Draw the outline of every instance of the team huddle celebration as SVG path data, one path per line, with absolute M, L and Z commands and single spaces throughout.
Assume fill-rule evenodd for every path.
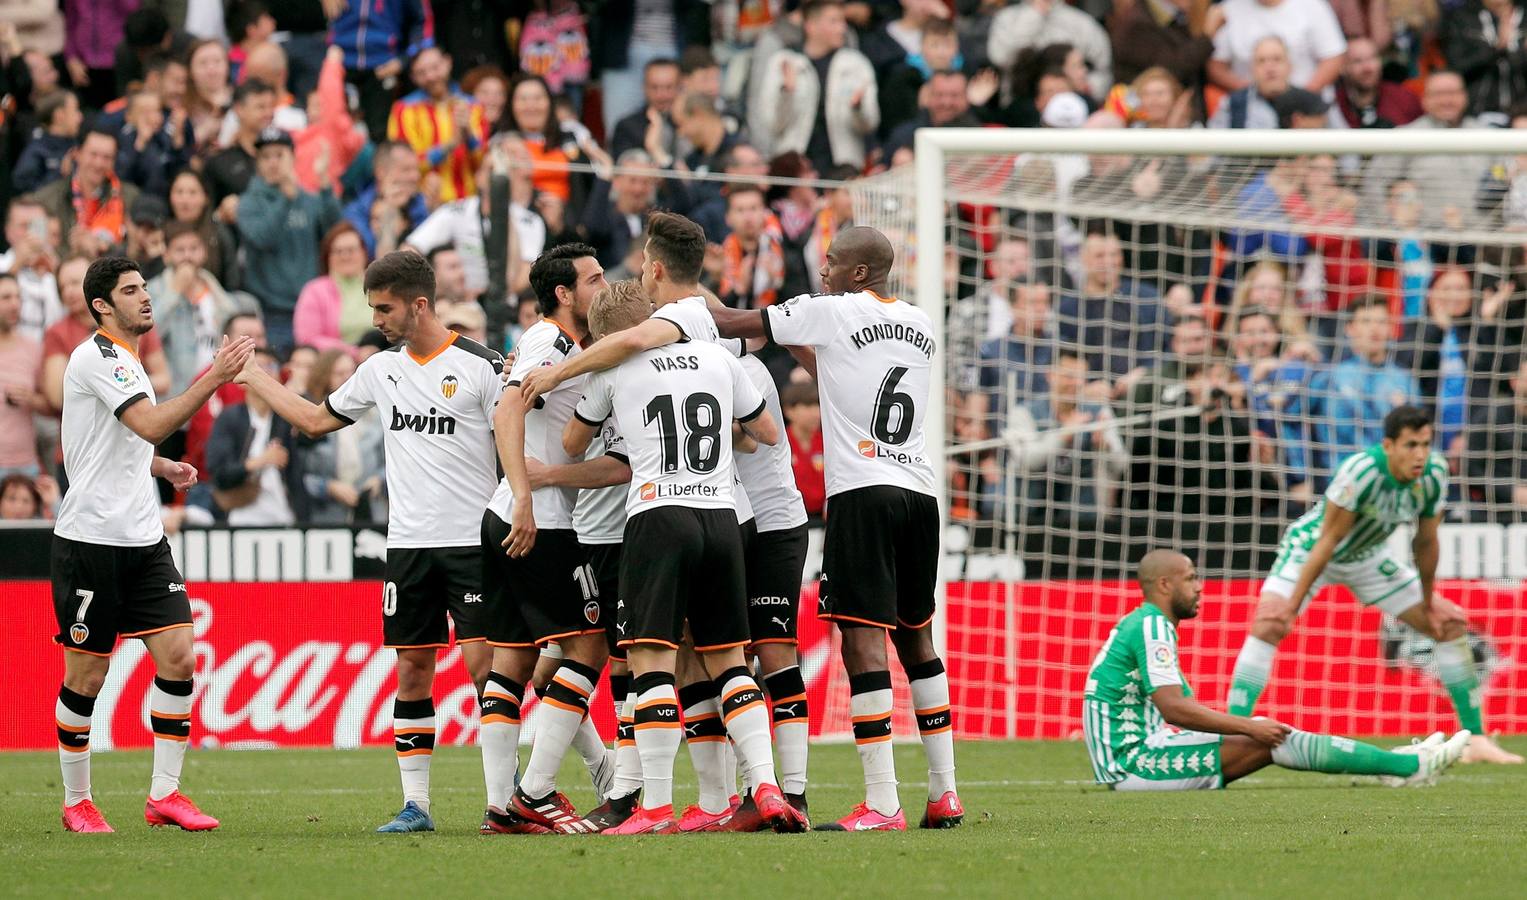
M 153 477 L 190 488 L 198 472 L 152 454 L 221 384 L 236 380 L 304 435 L 338 431 L 375 408 L 384 422 L 391 509 L 381 621 L 385 646 L 396 649 L 398 688 L 392 719 L 404 805 L 381 833 L 430 831 L 430 765 L 436 735 L 433 687 L 438 651 L 457 643 L 480 696 L 480 745 L 486 793 L 483 833 L 549 834 L 807 830 L 808 705 L 796 645 L 807 517 L 792 474 L 775 382 L 746 347 L 767 340 L 791 348 L 822 383 L 831 518 L 819 615 L 840 625 L 866 799 L 825 830 L 905 830 L 892 753 L 892 694 L 886 635 L 909 679 L 930 776 L 922 828 L 960 826 L 948 681 L 931 639 L 939 530 L 933 471 L 922 432 L 934 346 L 930 321 L 918 308 L 884 294 L 894 249 L 877 230 L 853 227 L 837 236 L 821 274 L 828 291 L 752 312 L 726 309 L 698 286 L 706 240 L 695 222 L 664 212 L 649 222 L 640 279 L 609 284 L 592 248 L 574 242 L 543 252 L 528 273 L 542 315 L 516 345 L 513 362 L 442 325 L 434 313 L 435 275 L 423 255 L 399 250 L 370 263 L 364 278 L 374 324 L 393 346 L 367 360 L 319 405 L 301 397 L 256 363 L 253 339 L 223 340 L 210 369 L 183 394 L 155 404 L 138 353 L 138 339 L 154 327 L 153 306 L 136 263 L 114 256 L 95 261 L 84 279 L 99 332 L 76 349 L 67 367 L 63 446 L 73 484 L 58 518 L 54 547 L 54 595 L 67 667 L 56 710 L 69 830 L 111 831 L 91 797 L 89 740 L 92 709 L 118 636 L 142 638 L 158 669 L 151 697 L 155 768 L 145 818 L 195 831 L 219 825 L 178 789 L 191 723 L 194 659 L 188 594 L 160 526 Z M 572 749 L 585 760 L 602 804 L 580 813 L 558 789 L 557 772 Z M 609 749 L 589 720 L 589 701 L 607 663 L 620 729 Z M 686 742 L 700 783 L 696 801 L 675 814 L 673 762 Z M 532 687 L 541 701 L 536 733 L 523 770 L 519 762 L 522 705 Z
M 253 339 L 223 340 L 208 371 L 182 394 L 156 404 L 139 357 L 139 339 L 154 327 L 154 306 L 135 262 L 103 256 L 86 271 L 84 289 L 99 328 L 68 360 L 62 441 L 73 484 L 59 513 L 53 552 L 53 593 L 67 669 L 56 708 L 68 830 L 111 831 L 90 793 L 90 716 L 118 637 L 142 638 L 157 668 L 150 700 L 154 767 L 145 814 L 148 823 L 204 831 L 220 824 L 180 792 L 195 670 L 188 591 L 162 533 L 153 478 L 188 489 L 199 473 L 153 453 L 224 383 L 239 382 L 304 435 L 339 431 L 374 408 L 389 425 L 384 441 L 392 509 L 380 612 L 384 644 L 397 652 L 393 732 L 404 805 L 379 833 L 431 832 L 430 767 L 436 734 L 433 686 L 438 652 L 457 643 L 479 696 L 485 834 L 650 834 L 671 832 L 808 830 L 808 707 L 796 642 L 808 518 L 792 476 L 778 393 L 768 372 L 748 351 L 767 342 L 784 347 L 820 381 L 829 504 L 819 615 L 840 629 L 865 800 L 817 830 L 906 830 L 892 754 L 891 647 L 906 674 L 929 775 L 923 829 L 961 825 L 947 675 L 931 638 L 941 521 L 924 423 L 936 346 L 927 313 L 886 293 L 895 250 L 880 231 L 856 226 L 836 235 L 820 274 L 825 290 L 757 310 L 728 309 L 699 284 L 705 237 L 686 217 L 659 212 L 649 222 L 639 279 L 609 283 L 591 247 L 571 242 L 542 253 L 528 273 L 542 315 L 516 346 L 512 361 L 441 324 L 434 311 L 435 273 L 421 254 L 396 250 L 369 264 L 364 283 L 375 326 L 390 343 L 316 405 L 256 364 Z M 1142 603 L 1115 626 L 1089 670 L 1081 728 L 1096 781 L 1122 791 L 1217 788 L 1265 767 L 1378 776 L 1393 786 L 1427 784 L 1460 759 L 1520 763 L 1486 736 L 1462 609 L 1434 595 L 1436 531 L 1448 478 L 1425 411 L 1402 405 L 1386 417 L 1382 443 L 1344 461 L 1321 500 L 1288 529 L 1236 666 L 1228 713 L 1197 703 L 1180 667 L 1177 628 L 1198 615 L 1203 586 L 1192 558 L 1168 548 L 1146 553 L 1136 575 Z M 1462 727 L 1391 750 L 1251 716 L 1281 641 L 1314 591 L 1336 582 L 1437 640 L 1438 672 Z M 570 749 L 582 756 L 601 804 L 577 811 L 556 782 Z M 605 666 L 619 725 L 614 747 L 605 746 L 588 713 Z M 675 798 L 673 768 L 685 743 L 699 783 L 697 798 Z M 539 698 L 538 728 L 521 768 L 521 710 L 531 689 Z M 1415 526 L 1415 566 L 1381 549 L 1399 526 Z

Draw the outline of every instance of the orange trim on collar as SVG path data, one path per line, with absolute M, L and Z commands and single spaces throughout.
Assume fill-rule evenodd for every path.
M 126 350 L 136 359 L 138 359 L 138 353 L 129 345 L 103 329 L 98 328 L 95 333 L 106 338 L 115 344 Z
M 897 302 L 897 298 L 888 298 L 882 297 L 872 290 L 866 290 L 865 292 L 879 301 L 886 304 Z
M 411 359 L 421 366 L 426 364 L 438 356 L 454 343 L 460 335 L 454 331 L 450 331 L 449 336 L 443 343 L 428 355 L 421 358 L 414 353 L 411 348 L 405 347 L 405 351 Z
M 587 337 L 580 339 L 570 331 L 559 321 L 554 318 L 545 319 L 553 324 L 567 337 L 580 347 L 587 347 Z

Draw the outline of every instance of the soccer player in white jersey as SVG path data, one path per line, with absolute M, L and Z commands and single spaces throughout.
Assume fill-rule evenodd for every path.
M 791 805 L 804 815 L 809 810 L 805 795 L 809 734 L 808 704 L 798 651 L 798 623 L 801 586 L 809 539 L 805 506 L 795 482 L 788 433 L 783 431 L 777 444 L 733 454 L 738 476 L 752 508 L 754 523 L 744 530 L 744 542 L 751 652 L 758 661 L 771 707 L 781 787 Z M 770 414 L 779 422 L 785 421 L 777 389 L 770 371 L 755 357 L 747 354 L 740 359 L 744 371 L 763 396 Z M 726 830 L 740 831 L 757 830 L 763 825 L 750 796 L 734 814 Z M 742 341 L 726 340 L 721 345 L 741 351 L 745 346 Z
M 1097 782 L 1122 791 L 1150 791 L 1216 789 L 1270 765 L 1297 770 L 1380 776 L 1391 787 L 1427 784 L 1462 755 L 1470 733 L 1462 730 L 1446 741 L 1439 732 L 1421 743 L 1390 751 L 1340 737 L 1303 732 L 1269 719 L 1219 713 L 1196 701 L 1181 668 L 1177 632 L 1180 621 L 1198 616 L 1203 584 L 1191 559 L 1172 550 L 1152 550 L 1141 559 L 1137 578 L 1145 602 L 1118 622 L 1092 662 L 1085 688 L 1083 734 Z
M 1347 586 L 1363 606 L 1374 606 L 1434 639 L 1439 676 L 1454 704 L 1461 726 L 1473 734 L 1463 761 L 1520 764 L 1524 759 L 1499 747 L 1483 730 L 1478 677 L 1468 639 L 1466 615 L 1456 604 L 1432 593 L 1439 554 L 1438 532 L 1448 487 L 1446 457 L 1432 450 L 1433 428 L 1427 412 L 1414 406 L 1399 406 L 1385 417 L 1382 442 L 1342 461 L 1322 499 L 1285 531 L 1273 567 L 1263 585 L 1254 623 L 1234 666 L 1229 712 L 1249 716 L 1269 678 L 1276 647 L 1291 630 L 1298 615 L 1322 588 L 1333 583 Z M 1402 525 L 1415 527 L 1412 546 L 1415 564 L 1388 548 L 1389 537 Z
M 956 827 L 964 818 L 957 794 L 948 683 L 931 635 L 940 530 L 934 475 L 923 428 L 935 348 L 928 314 L 885 293 L 894 253 L 889 241 L 875 229 L 854 226 L 835 236 L 821 273 L 829 295 L 803 296 L 757 311 L 711 309 L 720 334 L 744 338 L 764 336 L 782 345 L 812 348 L 821 398 L 829 505 L 819 616 L 837 622 L 843 637 L 843 661 L 849 675 L 854 728 L 866 780 L 866 801 L 830 827 L 848 830 L 903 830 L 906 826 L 898 797 L 890 740 L 892 694 L 884 639 L 888 632 L 910 683 L 917 721 L 929 764 L 929 790 L 923 828 Z
M 152 304 L 137 262 L 121 257 L 102 257 L 89 265 L 82 285 L 98 331 L 72 351 L 64 373 L 61 443 L 70 484 L 57 516 L 51 552 L 52 592 L 59 630 L 54 640 L 65 649 L 65 672 L 55 709 L 64 796 L 61 821 L 68 832 L 113 832 L 91 798 L 90 729 L 95 700 L 103 686 L 118 637 L 141 638 L 156 667 L 148 711 L 154 742 L 152 778 L 144 815 L 150 826 L 174 825 L 187 830 L 209 830 L 220 824 L 178 790 L 184 757 L 189 740 L 195 658 L 188 593 L 164 535 L 154 478 L 164 478 L 181 491 L 196 484 L 196 468 L 154 455 L 154 447 L 178 430 L 216 391 L 239 372 L 255 350 L 253 340 L 223 341 L 209 370 L 182 394 L 158 405 L 138 353 L 139 339 L 154 327 Z
M 764 638 L 751 646 L 763 666 L 781 755 L 782 780 L 789 800 L 798 811 L 806 813 L 804 790 L 809 721 L 805 690 L 795 645 L 800 583 L 807 543 L 804 507 L 794 483 L 787 441 L 753 454 L 737 453 L 741 485 L 736 491 L 739 521 L 745 524 L 750 633 Z M 703 288 L 653 276 L 651 267 L 644 269 L 644 289 L 657 308 L 652 317 L 636 326 L 600 339 L 583 353 L 563 363 L 530 372 L 521 386 L 526 397 L 534 399 L 570 379 L 615 366 L 639 352 L 689 340 L 719 341 Z M 702 681 L 681 686 L 686 734 L 702 785 L 701 802 L 685 811 L 681 824 L 685 830 L 710 830 L 721 827 L 752 831 L 765 826 L 750 795 L 733 816 L 728 790 L 719 793 L 721 762 L 726 750 L 719 712 L 719 688 Z M 780 415 L 777 394 L 764 366 L 750 357 L 743 365 L 751 380 L 771 397 L 773 414 Z M 683 216 L 661 214 L 661 228 L 679 233 L 697 232 L 699 228 Z M 742 341 L 725 342 L 732 353 L 742 354 Z M 744 503 L 756 493 L 760 503 Z
M 759 443 L 773 445 L 780 429 L 735 358 L 712 342 L 697 341 L 646 351 L 590 378 L 563 439 L 569 452 L 582 452 L 601 424 L 611 416 L 626 443 L 632 472 L 620 578 L 623 605 L 618 622 L 638 697 L 633 722 L 644 782 L 641 805 L 630 819 L 606 834 L 658 833 L 673 830 L 672 771 L 681 732 L 674 676 L 677 652 L 686 625 L 706 669 L 721 688 L 721 719 L 743 762 L 761 815 L 779 830 L 802 830 L 807 821 L 786 802 L 775 777 L 768 714 L 760 688 L 745 667 L 743 649 L 749 641 L 741 542 L 733 499 L 732 424 L 735 420 Z M 643 269 L 643 289 L 653 298 L 696 292 L 705 250 L 704 234 L 688 220 L 659 214 L 651 219 Z M 650 314 L 648 305 L 641 298 L 594 307 L 595 327 L 607 334 L 638 324 Z
M 491 421 L 501 387 L 502 356 L 444 327 L 435 314 L 435 277 L 425 258 L 407 250 L 387 254 L 367 266 L 364 283 L 375 326 L 395 346 L 368 358 L 322 405 L 312 404 L 257 367 L 247 365 L 239 379 L 266 401 L 278 415 L 311 437 L 345 428 L 370 409 L 377 409 L 385 426 L 384 445 L 390 516 L 381 608 L 384 645 L 397 651 L 398 690 L 394 706 L 394 738 L 405 800 L 401 812 L 377 830 L 385 834 L 434 830 L 429 811 L 429 770 L 436 732 L 432 691 L 438 650 L 450 647 L 451 628 L 479 693 L 486 681 L 492 653 L 486 644 L 479 530 L 482 513 L 497 483 Z
M 576 355 L 587 337 L 587 312 L 594 295 L 608 286 L 592 247 L 568 243 L 541 254 L 529 274 L 543 317 L 522 336 L 506 390 L 495 415 L 495 439 L 504 476 L 481 518 L 482 554 L 494 662 L 482 703 L 483 759 L 489 801 L 482 828 L 485 833 L 543 833 L 580 820 L 554 781 L 563 758 L 579 729 L 587 727 L 588 701 L 608 655 L 595 577 L 573 528 L 574 489 L 553 486 L 531 491 L 526 464 L 529 458 L 548 465 L 566 465 L 579 460 L 563 450 L 562 433 L 582 393 L 581 379 L 571 381 L 527 405 L 514 388 L 526 373 Z M 542 693 L 538 724 L 526 771 L 516 787 L 519 708 L 542 646 L 556 641 L 563 659 Z

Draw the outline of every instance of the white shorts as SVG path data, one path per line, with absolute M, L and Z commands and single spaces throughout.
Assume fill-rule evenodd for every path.
M 1339 584 L 1347 586 L 1362 606 L 1376 606 L 1389 615 L 1397 616 L 1422 602 L 1419 574 L 1409 563 L 1395 558 L 1382 547 L 1362 560 L 1346 563 L 1330 562 L 1302 600 L 1299 611 L 1303 611 L 1324 585 Z M 1309 552 L 1299 547 L 1281 547 L 1279 554 L 1262 586 L 1262 592 L 1290 597 Z
M 1147 736 L 1143 752 L 1127 756 L 1122 766 L 1125 770 L 1124 778 L 1109 785 L 1114 791 L 1161 791 L 1214 790 L 1225 786 L 1221 770 L 1220 748 L 1224 736 L 1217 734 L 1164 728 Z

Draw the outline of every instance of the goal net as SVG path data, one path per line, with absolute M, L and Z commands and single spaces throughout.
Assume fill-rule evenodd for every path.
M 944 446 L 945 582 L 941 637 L 955 693 L 956 727 L 966 737 L 1063 737 L 1077 735 L 1086 669 L 1114 621 L 1138 602 L 1132 568 L 1149 548 L 1172 547 L 1192 555 L 1206 581 L 1200 616 L 1182 629 L 1185 668 L 1199 698 L 1223 709 L 1235 659 L 1282 530 L 1321 494 L 1340 460 L 1380 440 L 1383 415 L 1403 402 L 1428 408 L 1452 472 L 1437 590 L 1465 607 L 1484 679 L 1487 727 L 1509 732 L 1527 729 L 1527 679 L 1517 661 L 1527 649 L 1527 378 L 1522 351 L 1527 324 L 1527 131 L 1188 131 L 927 129 L 919 133 L 916 165 L 854 183 L 856 220 L 883 230 L 900 252 L 892 288 L 928 309 L 943 332 L 942 376 L 928 421 Z M 1423 734 L 1454 721 L 1425 638 L 1331 587 L 1315 597 L 1282 647 L 1258 711 L 1310 730 L 1357 734 Z M 843 712 L 829 699 L 827 732 Z M 1409 534 L 1395 535 L 1397 552 L 1408 554 Z

